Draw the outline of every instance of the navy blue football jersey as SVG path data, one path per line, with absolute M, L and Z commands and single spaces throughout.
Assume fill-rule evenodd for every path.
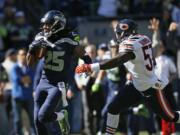
M 47 79 L 50 83 L 55 84 L 61 81 L 62 81 L 66 82 L 68 78 L 68 74 L 72 67 L 71 66 L 71 62 L 73 58 L 73 56 L 74 48 L 79 45 L 79 36 L 75 33 L 72 32 L 68 35 L 57 39 L 53 42 L 50 43 L 54 44 L 54 47 L 48 47 L 47 50 L 45 57 L 44 65 L 42 73 L 42 79 Z

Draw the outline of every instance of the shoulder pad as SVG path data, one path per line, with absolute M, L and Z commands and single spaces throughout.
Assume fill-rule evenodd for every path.
M 39 32 L 35 37 L 35 40 L 38 40 L 42 38 L 46 38 L 44 37 L 44 33 L 43 32 Z
M 61 39 L 55 42 L 55 44 L 67 43 L 73 45 L 79 45 L 79 42 L 75 41 L 70 38 L 61 38 Z

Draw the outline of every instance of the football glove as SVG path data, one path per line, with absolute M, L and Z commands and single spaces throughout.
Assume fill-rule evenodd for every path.
M 92 71 L 91 68 L 91 64 L 84 64 L 77 66 L 75 70 L 75 72 L 79 74 L 82 73 L 88 73 Z
M 99 71 L 100 70 L 100 66 L 99 63 L 95 63 L 91 64 L 83 64 L 76 67 L 75 72 L 79 74 L 82 73 L 89 73 L 93 71 Z
M 29 46 L 29 51 L 30 53 L 34 53 L 36 49 L 38 49 L 47 45 L 47 42 L 43 40 L 45 39 L 42 38 L 38 40 L 34 40 Z

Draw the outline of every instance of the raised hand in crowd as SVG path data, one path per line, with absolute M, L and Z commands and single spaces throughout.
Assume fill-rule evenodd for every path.
M 154 32 L 159 30 L 159 25 L 160 21 L 157 19 L 155 18 L 151 18 L 153 19 L 150 19 L 149 23 L 150 21 L 150 25 L 147 27 L 150 29 Z
M 171 22 L 171 23 L 168 29 L 169 31 L 173 31 L 177 30 L 178 24 L 174 22 Z

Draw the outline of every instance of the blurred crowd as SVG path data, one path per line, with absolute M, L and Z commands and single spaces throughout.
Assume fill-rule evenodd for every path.
M 31 69 L 27 67 L 25 58 L 29 44 L 33 39 L 36 29 L 28 22 L 27 15 L 29 10 L 24 8 L 22 2 L 24 1 L 16 0 L 1 0 L 0 4 L 0 84 L 0 135 L 19 135 L 28 134 L 35 135 L 33 120 L 33 95 L 35 92 L 35 88 L 40 77 L 43 63 L 41 59 L 35 68 Z M 157 58 L 162 55 L 168 57 L 171 66 L 168 71 L 169 73 L 169 79 L 172 85 L 172 89 L 169 95 L 174 99 L 173 104 L 179 107 L 180 105 L 180 26 L 180 0 L 137 0 L 133 1 L 129 0 L 93 0 L 89 1 L 77 0 L 41 0 L 44 11 L 52 9 L 58 9 L 63 10 L 69 16 L 82 16 L 97 15 L 105 17 L 117 17 L 121 14 L 131 14 L 146 15 L 154 13 L 160 14 L 161 16 L 157 18 L 153 18 L 149 20 L 149 25 L 146 29 L 152 33 L 152 46 L 154 49 L 154 54 Z M 113 97 L 119 92 L 116 88 L 116 83 L 128 83 L 131 79 L 131 75 L 127 73 L 121 68 L 111 70 L 100 73 L 93 73 L 89 76 L 85 74 L 79 75 L 75 75 L 72 69 L 72 73 L 70 73 L 71 83 L 67 92 L 67 97 L 69 101 L 69 119 L 71 127 L 71 133 L 83 133 L 89 135 L 94 135 L 97 133 L 100 135 L 104 132 L 104 124 L 108 104 Z M 149 134 L 154 135 L 161 131 L 161 124 L 159 118 L 156 118 L 155 114 L 150 111 L 141 104 L 123 111 L 120 119 L 119 130 L 123 135 L 137 135 L 141 129 L 148 132 Z M 90 56 L 94 62 L 101 61 L 110 57 L 113 57 L 117 54 L 118 50 L 116 43 L 110 39 L 108 43 L 102 43 L 98 45 L 92 44 L 87 38 L 79 42 L 85 47 L 86 51 Z M 179 132 L 178 126 L 177 124 L 172 132 Z M 114 28 L 116 21 L 112 21 L 110 28 Z M 96 81 L 99 76 L 102 77 L 100 82 Z M 72 63 L 72 68 L 78 64 L 76 63 Z

